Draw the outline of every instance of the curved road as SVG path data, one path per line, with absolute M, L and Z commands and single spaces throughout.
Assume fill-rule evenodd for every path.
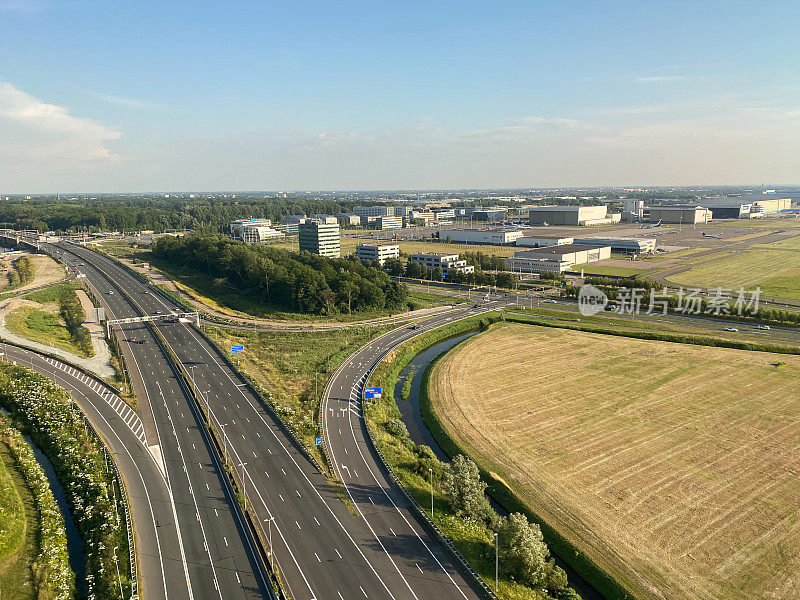
M 365 467 L 361 481 L 353 482 L 346 477 L 347 493 L 356 498 L 353 515 L 332 486 L 297 447 L 278 422 L 273 419 L 239 373 L 226 362 L 218 350 L 190 323 L 155 323 L 180 362 L 191 374 L 217 429 L 224 432 L 225 450 L 268 547 L 270 536 L 274 547 L 273 558 L 292 599 L 305 600 L 368 598 L 399 600 L 432 598 L 476 600 L 483 597 L 445 549 L 401 503 L 400 494 L 378 470 L 376 482 L 365 479 L 368 471 Z M 164 314 L 177 310 L 170 301 L 109 258 L 71 243 L 68 249 L 127 292 L 146 314 Z M 153 381 L 159 382 L 169 375 L 157 368 L 152 374 Z M 455 317 L 439 316 L 431 320 L 440 324 Z M 368 446 L 358 446 L 365 457 L 370 456 Z M 104 292 L 101 282 L 92 282 Z

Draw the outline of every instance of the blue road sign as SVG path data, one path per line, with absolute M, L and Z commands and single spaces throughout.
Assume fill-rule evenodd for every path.
M 374 398 L 382 398 L 382 387 L 366 387 L 365 390 L 365 398 L 369 399 Z
M 440 276 L 443 281 L 446 277 L 446 273 L 442 272 Z
M 321 437 L 317 437 L 316 440 L 316 445 L 319 446 L 323 445 L 323 438 Z
M 243 353 L 244 351 L 244 346 L 242 345 L 232 345 L 231 348 L 231 352 L 234 353 Z

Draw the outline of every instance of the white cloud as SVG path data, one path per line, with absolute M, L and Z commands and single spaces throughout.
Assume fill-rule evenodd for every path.
M 157 103 L 126 97 L 108 94 L 103 94 L 93 93 L 92 95 L 96 98 L 105 102 L 127 108 L 146 110 L 153 110 L 164 107 L 164 105 Z
M 118 163 L 120 157 L 107 147 L 106 142 L 121 138 L 121 133 L 91 119 L 72 116 L 66 107 L 44 102 L 6 82 L 0 82 L 0 139 L 4 140 L 0 147 L 0 175 L 15 173 L 19 170 L 38 173 L 42 177 L 60 170 L 93 167 Z

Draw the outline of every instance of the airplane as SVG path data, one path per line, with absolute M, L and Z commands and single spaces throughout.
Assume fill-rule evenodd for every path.
M 647 224 L 642 225 L 640 228 L 642 229 L 646 229 L 655 228 L 660 226 L 662 222 L 662 220 L 660 220 L 655 223 Z
M 705 238 L 709 238 L 720 239 L 722 238 L 722 234 L 708 234 L 704 232 L 702 232 L 702 237 Z

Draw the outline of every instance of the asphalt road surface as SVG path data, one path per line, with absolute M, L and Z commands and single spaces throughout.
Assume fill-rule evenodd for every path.
M 356 510 L 354 515 L 322 474 L 303 455 L 280 425 L 272 418 L 235 369 L 230 368 L 216 348 L 189 323 L 157 323 L 160 332 L 191 376 L 218 431 L 224 431 L 224 450 L 258 522 L 262 538 L 275 545 L 271 556 L 292 599 L 307 600 L 366 598 L 423 600 L 429 598 L 476 600 L 483 597 L 446 548 L 430 534 L 377 465 L 364 438 L 356 438 L 346 451 L 363 456 L 364 471 L 345 473 L 343 479 Z M 113 261 L 86 248 L 70 245 L 70 250 L 80 256 L 84 271 L 95 273 L 92 282 L 104 294 L 110 288 L 109 279 L 126 291 L 146 314 L 167 314 L 178 309 L 150 286 Z M 136 344 L 133 352 L 150 388 L 168 385 L 175 377 L 168 367 L 149 358 L 157 352 L 151 339 L 145 344 Z M 185 400 L 172 406 L 170 401 L 179 391 L 175 385 L 164 391 L 172 419 L 182 418 L 186 408 Z M 364 348 L 365 353 L 379 351 L 393 338 L 398 344 L 406 333 L 401 329 L 397 336 Z M 126 335 L 147 336 L 142 325 L 135 327 L 125 326 Z M 350 390 L 356 390 L 360 376 L 348 369 L 337 378 L 354 376 Z M 149 394 L 154 413 L 159 411 L 159 395 Z M 440 324 L 457 317 L 443 315 L 433 322 Z M 346 448 L 333 442 L 337 455 Z M 108 277 L 103 285 L 98 268 Z M 213 524 L 205 532 L 216 533 Z
M 243 517 L 212 446 L 207 430 L 201 423 L 199 414 L 167 356 L 159 347 L 155 338 L 143 322 L 119 326 L 121 344 L 132 336 L 143 343 L 128 344 L 126 352 L 132 360 L 128 364 L 135 386 L 139 382 L 139 401 L 152 416 L 149 426 L 145 426 L 146 442 L 153 455 L 161 458 L 163 477 L 174 505 L 172 521 L 177 524 L 178 543 L 184 571 L 185 595 L 168 595 L 173 598 L 233 600 L 271 598 L 265 570 L 243 521 Z M 109 318 L 126 318 L 139 316 L 137 310 L 88 259 L 97 255 L 81 248 L 76 250 L 89 253 L 86 260 L 77 259 L 58 245 L 49 245 L 48 250 L 85 277 L 105 305 Z M 151 576 L 151 572 L 142 572 L 145 583 Z

